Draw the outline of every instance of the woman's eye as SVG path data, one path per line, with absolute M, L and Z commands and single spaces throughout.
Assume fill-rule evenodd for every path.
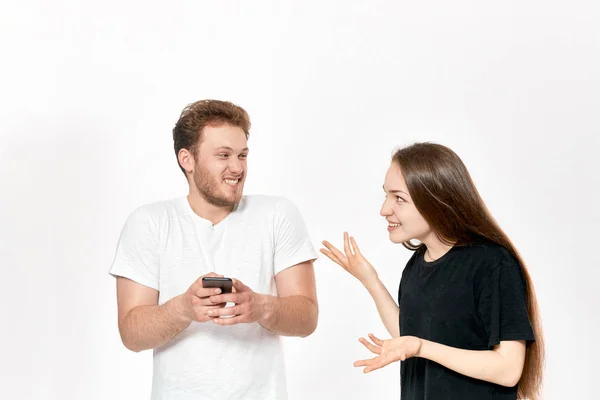
M 404 202 L 406 201 L 402 198 L 398 196 L 397 197 L 397 201 L 400 202 Z

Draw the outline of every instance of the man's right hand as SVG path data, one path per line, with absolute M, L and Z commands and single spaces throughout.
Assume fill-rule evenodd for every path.
M 212 318 L 207 315 L 207 311 L 211 309 L 224 307 L 227 304 L 212 304 L 209 297 L 221 293 L 221 289 L 217 288 L 206 288 L 202 287 L 202 277 L 224 277 L 213 272 L 210 273 L 202 276 L 193 283 L 184 294 L 178 296 L 178 311 L 183 317 L 191 321 L 206 322 L 214 318 Z

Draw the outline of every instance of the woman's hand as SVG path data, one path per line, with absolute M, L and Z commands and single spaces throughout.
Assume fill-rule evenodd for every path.
M 344 254 L 335 247 L 326 241 L 321 242 L 327 249 L 320 249 L 320 252 L 342 267 L 360 281 L 364 285 L 378 278 L 377 273 L 373 266 L 367 261 L 361 253 L 353 237 L 349 237 L 347 232 L 344 233 Z
M 368 334 L 374 345 L 362 337 L 358 340 L 373 353 L 379 355 L 371 359 L 355 361 L 354 367 L 367 367 L 362 371 L 365 373 L 381 368 L 395 361 L 403 361 L 407 359 L 418 355 L 422 344 L 421 339 L 413 336 L 402 336 L 397 338 L 385 340 L 379 339 L 372 334 Z

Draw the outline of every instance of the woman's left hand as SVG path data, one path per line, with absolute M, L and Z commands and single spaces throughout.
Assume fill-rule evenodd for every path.
M 379 339 L 372 334 L 368 334 L 374 345 L 362 337 L 358 340 L 373 353 L 379 355 L 371 359 L 356 361 L 354 364 L 355 367 L 367 367 L 362 371 L 365 373 L 381 368 L 395 361 L 403 361 L 414 356 L 418 355 L 421 348 L 422 342 L 418 337 L 412 336 L 401 336 L 397 338 L 385 340 Z

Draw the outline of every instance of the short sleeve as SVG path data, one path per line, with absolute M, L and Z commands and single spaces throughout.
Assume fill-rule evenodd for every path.
M 276 275 L 285 269 L 306 261 L 313 261 L 318 258 L 315 250 L 311 242 L 306 225 L 297 207 L 290 201 L 282 197 L 277 205 L 274 220 L 274 274 Z
M 494 267 L 483 281 L 479 296 L 478 313 L 489 339 L 487 345 L 491 348 L 502 341 L 515 340 L 523 340 L 530 342 L 535 340 L 526 305 L 526 296 L 525 285 L 520 266 L 514 258 L 505 255 L 498 266 Z
M 155 221 L 153 221 L 150 214 L 142 208 L 137 208 L 128 218 L 121 232 L 118 242 L 115 257 L 108 273 L 115 277 L 125 277 L 143 285 L 154 289 L 159 290 L 158 230 Z

